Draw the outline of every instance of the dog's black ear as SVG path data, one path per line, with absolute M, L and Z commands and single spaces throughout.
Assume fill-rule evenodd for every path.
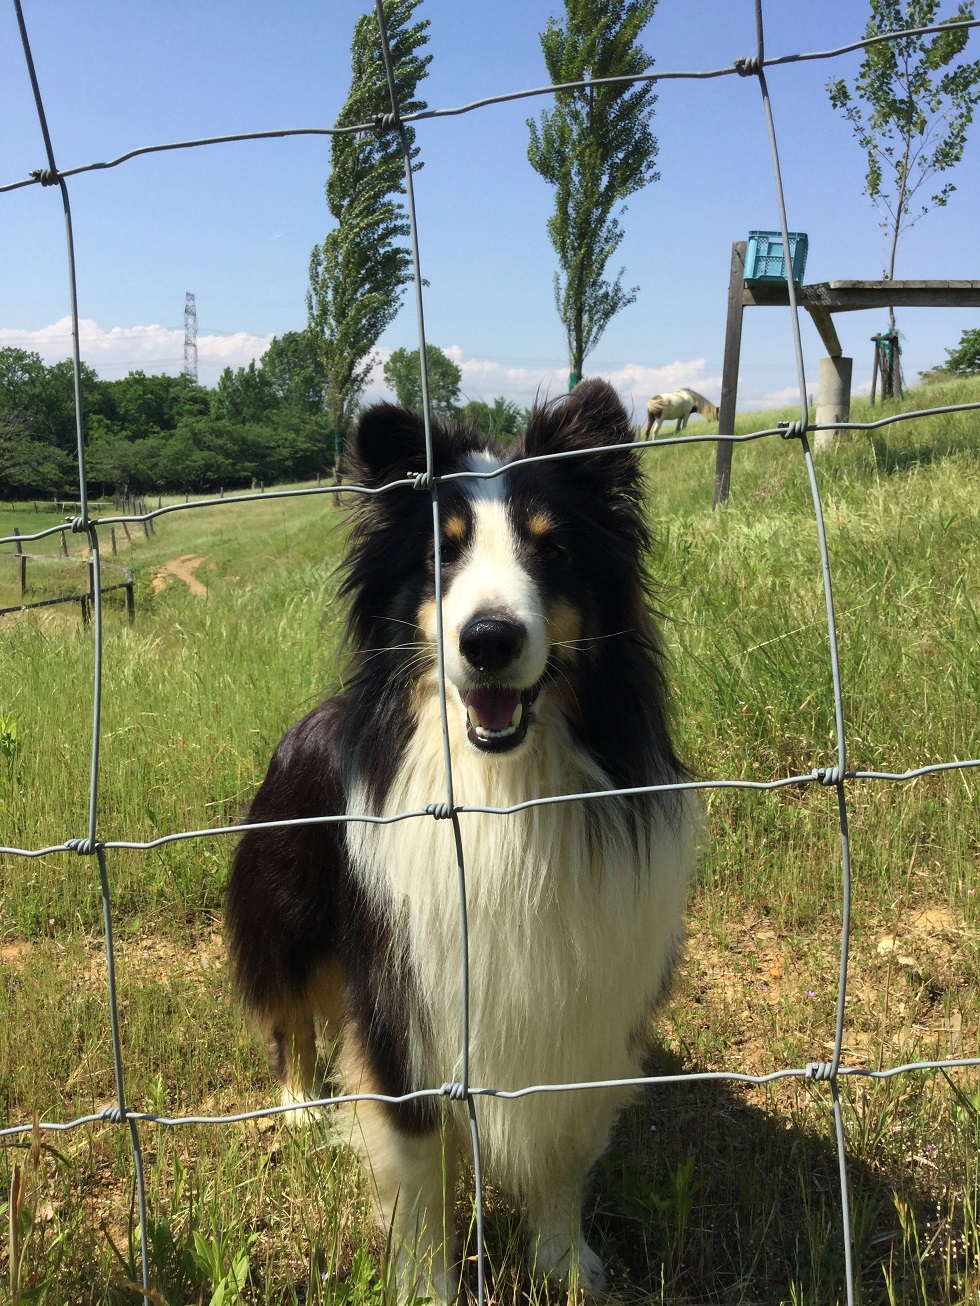
M 366 409 L 358 421 L 351 452 L 351 471 L 354 482 L 374 486 L 424 471 L 426 466 L 424 424 L 421 414 L 387 403 L 377 403 Z M 435 421 L 433 427 L 434 447 L 439 448 L 446 437 Z
M 628 414 L 612 386 L 597 377 L 582 381 L 566 396 L 534 409 L 524 441 L 525 456 L 542 455 L 600 446 L 628 443 L 636 439 Z

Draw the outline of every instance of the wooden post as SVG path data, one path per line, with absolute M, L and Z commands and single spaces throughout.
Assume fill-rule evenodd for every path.
M 732 248 L 722 383 L 719 411 L 719 434 L 734 434 L 734 420 L 737 391 L 743 309 L 744 279 L 744 266 L 747 241 L 737 241 L 732 243 Z M 713 503 L 713 510 L 727 501 L 730 486 L 733 445 L 729 440 L 719 439 L 716 448 L 716 462 Z
M 126 574 L 127 578 L 125 584 L 127 615 L 131 625 L 135 620 L 135 610 L 134 587 L 132 572 L 127 569 Z
M 124 522 L 122 524 L 123 528 L 127 541 L 127 542 L 131 544 L 131 537 L 128 525 L 128 523 Z
M 111 551 L 113 555 L 117 555 L 117 542 L 116 537 L 115 528 L 114 526 L 110 528 L 110 537 Z
M 879 362 L 878 343 L 880 338 L 877 334 L 870 338 L 874 344 L 874 355 L 870 397 L 870 406 L 875 406 L 877 378 Z
M 68 550 L 65 531 L 62 529 L 60 536 L 60 552 L 62 556 L 67 557 L 68 555 Z
M 15 543 L 15 551 L 19 560 L 18 567 L 19 571 L 20 593 L 23 597 L 26 592 L 26 557 L 24 556 L 22 543 L 19 538 L 20 534 L 19 528 L 15 526 L 13 529 L 13 533 L 16 538 Z
M 149 539 L 150 532 L 148 519 L 144 518 L 142 522 L 145 537 Z

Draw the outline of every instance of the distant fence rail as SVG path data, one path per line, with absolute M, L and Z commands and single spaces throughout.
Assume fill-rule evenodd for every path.
M 88 588 L 82 593 L 65 594 L 8 606 L 0 607 L 0 616 L 45 607 L 76 602 L 80 604 L 83 622 L 88 623 L 91 607 L 96 603 L 96 594 L 102 595 L 124 589 L 128 619 L 132 622 L 135 618 L 134 576 L 131 568 L 111 562 L 102 562 L 100 570 L 108 568 L 123 575 L 123 581 L 107 585 L 96 579 L 95 560 L 90 556 L 72 556 L 68 554 L 64 530 L 61 534 L 61 550 L 59 554 L 24 552 L 18 528 L 14 528 L 14 548 L 11 556 L 16 563 L 21 597 L 28 592 L 27 563 L 32 562 L 42 565 L 54 563 L 84 565 L 88 574 Z M 112 528 L 112 553 L 116 552 L 115 532 Z M 147 534 L 151 533 L 151 523 L 143 523 Z

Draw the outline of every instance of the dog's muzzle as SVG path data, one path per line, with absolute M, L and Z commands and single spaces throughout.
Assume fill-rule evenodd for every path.
M 479 679 L 479 683 L 458 691 L 466 711 L 467 736 L 471 744 L 486 752 L 505 752 L 517 747 L 525 739 L 532 716 L 530 709 L 540 689 L 540 683 L 529 687 L 507 684 L 509 669 L 515 670 L 527 643 L 527 631 L 523 623 L 499 614 L 480 614 L 468 621 L 460 632 L 459 647 L 462 657 Z

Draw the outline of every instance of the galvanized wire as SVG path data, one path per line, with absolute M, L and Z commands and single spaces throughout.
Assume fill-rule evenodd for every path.
M 410 146 L 405 124 L 464 114 L 496 104 L 604 83 L 701 79 L 733 75 L 757 78 L 762 95 L 784 251 L 789 251 L 789 225 L 780 173 L 774 114 L 765 76 L 766 67 L 841 56 L 909 33 L 882 34 L 827 51 L 767 58 L 761 0 L 754 0 L 757 51 L 718 70 L 650 73 L 640 77 L 595 79 L 498 95 L 455 108 L 400 114 L 381 0 L 375 0 L 392 109 L 373 123 L 343 128 L 303 128 L 249 133 L 142 147 L 106 162 L 58 170 L 19 0 L 14 3 L 48 162 L 28 179 L 0 186 L 0 193 L 33 184 L 59 187 L 65 214 L 73 340 L 73 365 L 79 469 L 79 515 L 67 519 L 73 530 L 87 535 L 94 578 L 94 674 L 90 782 L 85 836 L 40 848 L 0 847 L 0 854 L 33 858 L 64 852 L 96 858 L 101 892 L 116 1105 L 72 1120 L 16 1124 L 0 1128 L 0 1138 L 16 1138 L 37 1129 L 58 1133 L 100 1122 L 129 1126 L 141 1243 L 141 1270 L 145 1304 L 151 1302 L 145 1185 L 138 1124 L 144 1122 L 172 1128 L 195 1125 L 217 1126 L 278 1116 L 299 1109 L 365 1101 L 393 1103 L 442 1098 L 467 1101 L 473 1155 L 479 1302 L 486 1297 L 480 1140 L 475 1103 L 480 1096 L 512 1100 L 543 1093 L 585 1092 L 614 1087 L 722 1081 L 761 1085 L 792 1078 L 829 1086 L 839 1177 L 847 1299 L 854 1306 L 856 1286 L 851 1244 L 847 1161 L 839 1088 L 841 1077 L 885 1079 L 904 1074 L 980 1067 L 980 1056 L 913 1062 L 877 1070 L 841 1065 L 850 922 L 851 869 L 846 788 L 855 781 L 911 782 L 928 775 L 979 767 L 980 759 L 960 759 L 927 764 L 900 772 L 848 769 L 842 686 L 828 544 L 808 433 L 821 430 L 869 431 L 920 417 L 980 409 L 980 402 L 895 413 L 871 422 L 809 423 L 798 301 L 792 276 L 787 283 L 800 401 L 800 420 L 726 439 L 738 443 L 776 436 L 799 441 L 811 493 L 826 611 L 828 651 L 835 716 L 836 765 L 814 766 L 809 773 L 771 780 L 711 779 L 546 797 L 501 807 L 455 804 L 448 734 L 441 600 L 439 485 L 461 479 L 491 479 L 505 470 L 434 475 L 426 361 L 423 292 Z M 398 1096 L 363 1094 L 333 1095 L 312 1103 L 267 1107 L 240 1113 L 168 1117 L 127 1107 L 115 975 L 111 896 L 106 856 L 109 850 L 147 851 L 186 840 L 239 834 L 238 825 L 172 832 L 147 841 L 100 839 L 97 830 L 103 670 L 100 529 L 121 522 L 146 522 L 173 512 L 315 494 L 381 494 L 406 485 L 431 495 L 436 568 L 437 651 L 446 794 L 423 808 L 382 818 L 358 813 L 258 823 L 252 828 L 446 819 L 452 820 L 458 879 L 463 989 L 460 1080 Z M 382 487 L 348 486 L 234 495 L 163 506 L 148 512 L 88 518 L 75 264 L 67 176 L 115 167 L 147 153 L 298 135 L 329 135 L 370 129 L 397 131 L 405 163 L 405 197 L 409 221 L 423 390 L 426 472 Z M 726 1070 L 575 1083 L 538 1084 L 507 1091 L 469 1083 L 469 978 L 465 851 L 458 817 L 470 811 L 505 816 L 539 806 L 569 802 L 590 802 L 658 792 L 739 789 L 767 792 L 816 784 L 836 790 L 842 869 L 842 931 L 832 1060 L 756 1075 Z M 656 448 L 718 440 L 715 435 L 682 435 L 657 440 Z M 29 535 L 0 538 L 0 544 L 42 539 L 65 529 L 61 524 Z M 913 29 L 913 35 L 979 26 L 980 20 Z M 528 459 L 541 462 L 605 452 L 601 448 Z M 640 439 L 627 447 L 649 451 L 651 443 Z
M 34 170 L 29 177 L 0 185 L 0 193 L 34 185 L 51 185 L 59 177 L 66 178 L 88 172 L 111 169 L 146 155 L 183 149 L 304 136 L 333 136 L 374 130 L 378 124 L 374 121 L 345 126 L 287 128 L 213 136 L 137 147 L 112 159 L 76 166 L 57 172 L 54 168 Z M 548 85 L 485 97 L 456 107 L 423 110 L 401 116 L 399 122 L 412 124 L 431 119 L 460 116 L 489 107 L 526 99 L 553 95 L 558 90 L 583 90 L 594 86 L 678 80 L 708 80 L 753 72 L 755 68 L 751 60 L 737 59 L 730 65 L 713 70 L 663 71 L 626 77 L 608 77 Z M 921 35 L 980 26 L 980 18 L 953 23 L 906 29 L 899 33 L 887 33 L 865 38 L 831 50 L 783 55 L 765 60 L 764 67 L 784 66 L 792 63 L 831 59 L 889 41 L 897 35 L 907 36 Z

